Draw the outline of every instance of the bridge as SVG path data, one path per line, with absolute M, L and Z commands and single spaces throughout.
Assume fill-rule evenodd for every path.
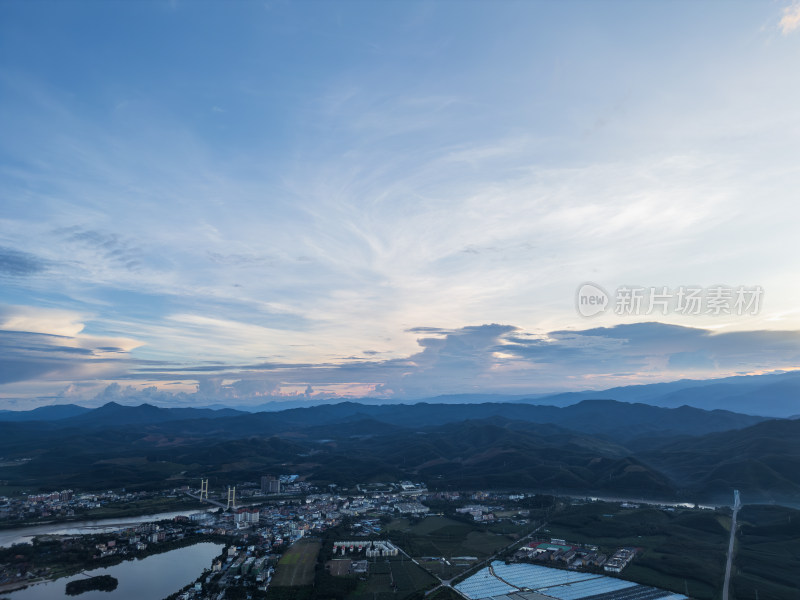
M 226 505 L 220 502 L 204 497 L 199 496 L 188 491 L 184 492 L 189 496 L 193 498 L 219 507 L 224 509 L 228 509 Z

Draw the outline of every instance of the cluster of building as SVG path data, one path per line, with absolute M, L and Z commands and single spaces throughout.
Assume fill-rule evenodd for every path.
M 633 560 L 637 552 L 635 548 L 622 548 L 617 550 L 609 560 L 607 555 L 600 552 L 597 546 L 591 545 L 576 545 L 568 543 L 563 539 L 552 538 L 549 542 L 541 541 L 533 542 L 521 548 L 515 553 L 514 560 L 520 562 L 529 562 L 556 565 L 572 569 L 593 568 L 597 569 L 601 568 L 608 572 L 619 573 Z
M 236 496 L 237 500 L 252 499 L 256 500 L 266 496 L 302 496 L 313 490 L 314 486 L 303 480 L 296 473 L 286 475 L 262 475 L 260 480 L 236 484 Z M 213 497 L 224 502 L 226 498 L 226 489 L 221 494 Z M 186 486 L 182 491 L 188 491 L 190 487 Z
M 73 490 L 68 490 L 56 491 L 48 493 L 28 495 L 27 498 L 28 503 L 44 503 L 48 502 L 52 503 L 57 502 L 63 503 L 72 500 L 73 494 Z
M 616 551 L 604 566 L 604 570 L 608 572 L 619 573 L 633 560 L 636 555 L 637 551 L 635 548 L 621 548 Z
M 372 535 L 380 532 L 379 516 L 427 516 L 432 510 L 425 504 L 428 500 L 460 503 L 466 500 L 479 502 L 455 510 L 468 515 L 476 521 L 493 522 L 497 519 L 495 512 L 504 508 L 503 503 L 518 501 L 526 496 L 480 492 L 464 495 L 458 492 L 445 492 L 431 493 L 422 484 L 405 481 L 397 483 L 373 483 L 357 485 L 355 493 L 321 492 L 305 482 L 296 480 L 296 475 L 279 477 L 266 475 L 261 478 L 260 487 L 245 483 L 237 486 L 237 501 L 252 502 L 252 506 L 242 506 L 232 511 L 227 518 L 238 529 L 253 529 L 276 526 L 282 530 L 290 528 L 295 536 L 299 531 L 303 535 L 321 532 L 346 517 L 351 520 L 351 528 L 359 535 Z M 281 495 L 267 500 L 267 506 L 259 496 Z M 301 490 L 304 498 L 291 499 L 292 495 L 300 496 L 297 490 Z
M 187 517 L 177 517 L 172 520 L 153 523 L 143 523 L 134 527 L 127 527 L 116 532 L 92 535 L 73 535 L 59 537 L 57 541 L 59 554 L 67 556 L 83 555 L 91 556 L 92 561 L 113 557 L 125 560 L 143 556 L 152 552 L 158 552 L 160 544 L 171 543 L 198 534 L 198 523 Z M 13 560 L 6 561 L 0 564 L 0 585 L 25 585 L 38 580 L 44 580 L 52 576 L 52 571 L 62 571 L 57 561 L 49 566 L 43 566 L 49 563 L 37 557 L 34 549 L 33 553 L 26 551 L 15 556 Z M 62 565 L 69 567 L 92 568 L 91 563 L 79 565 Z M 41 550 L 51 552 L 52 548 Z M 46 558 L 52 559 L 52 554 Z
M 168 522 L 150 523 L 144 523 L 135 527 L 127 528 L 118 532 L 117 539 L 111 539 L 95 545 L 96 551 L 94 558 L 118 555 L 126 555 L 146 550 L 151 545 L 183 539 L 188 534 L 195 533 L 196 526 L 190 518 L 179 516 Z
M 424 485 L 407 481 L 397 483 L 365 484 L 348 493 L 332 491 L 325 493 L 292 475 L 265 475 L 258 482 L 238 483 L 235 502 L 243 504 L 227 510 L 215 509 L 156 523 L 145 523 L 103 536 L 74 536 L 60 539 L 66 553 L 70 549 L 89 550 L 94 560 L 110 557 L 130 558 L 158 551 L 157 545 L 175 542 L 186 537 L 221 536 L 239 545 L 234 553 L 215 563 L 211 571 L 182 593 L 185 598 L 210 600 L 217 597 L 220 589 L 245 582 L 251 587 L 264 589 L 269 585 L 274 561 L 282 550 L 302 537 L 319 534 L 347 520 L 351 541 L 339 543 L 338 554 L 351 553 L 351 573 L 366 572 L 365 560 L 399 555 L 399 549 L 388 541 L 373 541 L 380 534 L 387 519 L 398 516 L 427 516 L 431 509 L 426 504 L 449 502 L 477 521 L 494 521 L 496 512 L 525 496 L 493 493 L 428 492 Z M 14 498 L 0 498 L 0 515 L 24 515 L 25 521 L 40 515 L 72 516 L 77 512 L 108 505 L 162 497 L 186 497 L 186 489 L 152 492 L 131 492 L 75 493 L 70 490 Z M 5 574 L 5 583 L 17 577 L 30 582 L 30 574 L 23 564 L 18 570 Z
M 363 552 L 367 558 L 377 558 L 393 556 L 398 556 L 399 550 L 395 545 L 388 541 L 365 541 L 335 541 L 333 545 L 333 553 L 335 556 L 338 551 L 341 555 L 350 554 L 359 554 Z
M 470 515 L 475 521 L 484 522 L 494 522 L 496 518 L 491 508 L 483 505 L 473 505 L 475 504 L 462 507 L 456 509 L 457 513 Z
M 179 594 L 180 600 L 222 600 L 231 586 L 266 591 L 271 581 L 279 553 L 289 545 L 304 536 L 317 535 L 327 529 L 340 524 L 345 517 L 350 517 L 350 529 L 357 535 L 373 535 L 380 530 L 380 520 L 371 515 L 384 510 L 390 513 L 397 512 L 396 503 L 409 497 L 400 494 L 396 497 L 386 497 L 385 493 L 367 494 L 353 496 L 315 493 L 302 498 L 276 498 L 259 505 L 240 507 L 233 510 L 198 514 L 191 517 L 197 532 L 233 536 L 239 546 L 229 548 L 225 559 L 215 561 L 209 572 Z M 337 554 L 355 555 L 347 571 L 356 574 L 367 573 L 367 559 L 399 555 L 399 548 L 387 541 L 361 540 L 336 542 Z
M 234 520 L 238 527 L 245 527 L 260 523 L 261 515 L 261 510 L 257 507 L 241 507 L 235 510 Z
M 274 499 L 260 505 L 241 506 L 216 518 L 217 524 L 231 534 L 238 530 L 245 530 L 257 533 L 272 543 L 290 543 L 304 536 L 318 534 L 330 527 L 338 525 L 343 518 L 349 518 L 352 530 L 359 536 L 369 536 L 381 532 L 380 515 L 426 515 L 430 509 L 401 490 L 354 494 L 312 493 L 302 498 L 292 499 L 288 498 Z M 273 482 L 280 483 L 280 479 L 267 477 L 263 480 L 268 486 Z
M 599 552 L 597 546 L 580 546 L 568 544 L 564 539 L 551 539 L 550 542 L 533 542 L 522 548 L 515 555 L 515 559 L 520 560 L 548 564 L 558 564 L 574 569 L 588 567 L 603 567 L 607 560 L 607 556 Z
M 270 475 L 261 476 L 260 489 L 262 495 L 273 494 L 279 494 L 281 491 L 281 483 L 282 483 L 280 479 Z
M 400 502 L 395 505 L 394 509 L 402 514 L 417 515 L 425 515 L 430 512 L 430 508 L 419 502 Z
M 390 494 L 395 493 L 411 495 L 418 495 L 427 491 L 425 485 L 421 483 L 416 483 L 409 481 L 404 481 L 400 482 L 388 482 L 386 483 L 378 482 L 359 484 L 356 487 L 358 491 L 366 494 L 383 493 Z
M 256 547 L 251 545 L 246 547 L 228 547 L 225 560 L 218 560 L 213 563 L 211 572 L 199 587 L 196 582 L 192 590 L 195 594 L 203 591 L 203 586 L 217 591 L 217 597 L 223 598 L 227 588 L 233 585 L 238 586 L 250 584 L 261 591 L 266 591 L 274 573 L 274 565 L 276 557 L 268 554 L 260 556 Z M 191 593 L 183 596 L 185 600 L 192 598 Z
M 0 521 L 10 522 L 21 521 L 28 522 L 40 519 L 54 520 L 75 518 L 94 509 L 113 504 L 121 504 L 162 497 L 175 497 L 179 494 L 174 490 L 168 491 L 116 492 L 112 491 L 84 493 L 76 493 L 72 490 L 63 490 L 16 497 L 0 497 Z
M 249 590 L 266 591 L 273 576 L 277 559 L 276 555 L 264 554 L 256 545 L 232 545 L 225 549 L 222 556 L 214 561 L 210 570 L 205 573 L 193 583 L 186 587 L 177 594 L 178 600 L 223 600 L 228 594 L 228 589 L 234 587 L 244 588 L 244 592 L 239 597 L 253 597 Z

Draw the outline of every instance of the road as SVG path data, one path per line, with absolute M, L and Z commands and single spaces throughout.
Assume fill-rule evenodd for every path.
M 479 571 L 482 565 L 490 565 L 495 558 L 503 553 L 516 544 L 522 545 L 527 540 L 540 531 L 547 523 L 543 523 L 523 537 L 502 548 L 492 555 L 475 564 L 467 570 Z M 426 597 L 442 587 L 449 587 L 463 597 L 463 594 L 451 586 L 452 579 L 448 580 L 444 580 L 421 565 L 413 558 L 411 560 L 416 564 L 438 579 L 440 584 L 425 592 Z M 402 549 L 399 550 L 411 559 Z
M 732 561 L 734 552 L 735 536 L 738 512 L 741 506 L 739 491 L 735 489 L 734 494 L 734 503 L 732 521 L 731 525 L 729 546 L 727 556 L 726 569 L 722 596 L 722 600 L 729 600 L 729 586 L 732 567 Z

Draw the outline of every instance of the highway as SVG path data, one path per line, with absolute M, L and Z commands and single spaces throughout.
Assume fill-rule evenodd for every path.
M 738 512 L 741 506 L 739 491 L 735 489 L 734 494 L 734 503 L 732 521 L 731 525 L 729 546 L 728 550 L 725 576 L 723 588 L 722 600 L 729 600 L 729 590 L 730 578 L 732 567 L 732 561 L 734 552 L 735 536 Z

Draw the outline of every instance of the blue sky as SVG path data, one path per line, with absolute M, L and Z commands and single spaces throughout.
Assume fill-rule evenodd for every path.
M 800 166 L 800 3 L 765 2 L 12 2 L 0 5 L 0 404 L 15 409 L 55 402 L 136 401 L 248 404 L 281 397 L 377 396 L 407 398 L 466 392 L 524 393 L 797 368 L 800 364 L 800 283 L 797 272 Z M 612 292 L 622 287 L 759 286 L 764 294 L 757 314 L 615 314 L 612 310 L 587 320 L 575 311 L 575 290 L 589 280 Z

